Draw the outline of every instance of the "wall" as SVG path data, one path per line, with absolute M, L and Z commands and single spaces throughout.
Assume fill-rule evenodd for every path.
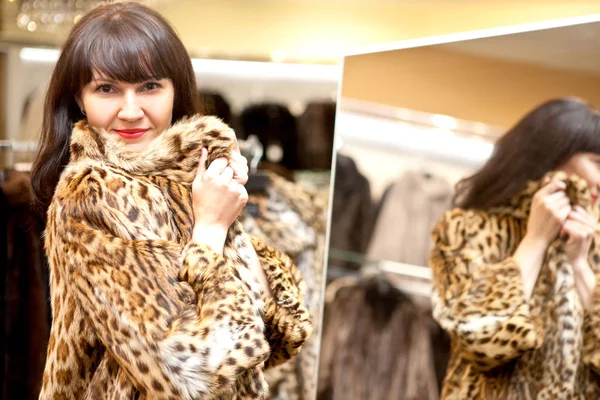
M 338 63 L 340 57 L 354 47 L 428 36 L 575 16 L 600 12 L 600 2 L 585 0 L 523 0 L 452 0 L 406 0 L 400 1 L 378 0 L 251 0 L 168 0 L 158 4 L 157 9 L 170 20 L 179 32 L 185 44 L 195 56 L 212 55 L 216 57 L 267 58 L 275 51 L 283 51 L 287 57 Z M 3 14 L 7 21 L 0 39 L 51 44 L 58 45 L 62 40 L 62 35 L 23 32 L 17 28 L 14 19 L 16 15 L 16 2 L 12 3 L 2 0 L 6 10 Z
M 0 52 L 0 121 L 3 121 L 0 124 L 0 140 L 5 139 L 6 137 L 6 103 L 5 86 L 6 88 L 5 82 L 7 78 L 5 75 L 5 69 L 6 57 L 5 53 Z
M 505 1 L 436 1 L 428 0 L 414 1 L 350 0 L 346 1 L 286 0 L 221 0 L 217 2 L 206 0 L 174 0 L 159 7 L 160 11 L 174 23 L 190 50 L 200 52 L 211 51 L 259 57 L 268 56 L 274 51 L 283 50 L 292 58 L 318 59 L 333 62 L 354 47 L 420 37 L 429 36 L 582 15 L 600 12 L 600 3 L 588 1 L 551 1 L 545 0 Z
M 600 106 L 600 75 L 574 71 L 568 71 L 518 62 L 510 62 L 467 54 L 461 54 L 443 50 L 436 46 L 432 46 L 347 57 L 344 64 L 342 96 L 360 100 L 452 116 L 457 118 L 481 122 L 502 127 L 510 126 L 529 109 L 548 98 L 569 95 L 582 97 Z

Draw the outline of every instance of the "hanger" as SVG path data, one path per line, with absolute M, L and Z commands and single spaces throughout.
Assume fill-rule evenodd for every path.
M 424 178 L 428 180 L 432 178 L 434 176 L 433 175 L 429 167 L 429 158 L 424 155 L 425 154 L 416 154 L 415 157 L 416 157 L 415 162 L 416 166 L 413 170 L 419 174 Z
M 258 170 L 258 166 L 264 154 L 264 147 L 256 135 L 250 135 L 248 139 L 237 141 L 242 155 L 248 159 L 249 167 L 248 181 L 245 186 L 248 192 L 263 192 L 270 186 L 270 179 L 269 175 Z

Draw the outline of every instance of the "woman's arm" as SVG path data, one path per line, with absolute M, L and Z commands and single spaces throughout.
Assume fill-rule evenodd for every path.
M 498 262 L 490 260 L 494 252 L 493 247 L 487 253 L 478 245 L 486 243 L 481 233 L 501 224 L 485 213 L 473 211 L 453 210 L 444 216 L 433 231 L 434 247 L 430 259 L 434 277 L 433 308 L 434 316 L 443 328 L 448 331 L 461 347 L 463 356 L 471 361 L 479 369 L 488 370 L 501 365 L 517 357 L 526 351 L 541 346 L 543 338 L 541 327 L 538 321 L 532 319 L 523 284 L 521 268 L 513 256 Z M 512 220 L 504 219 L 502 225 L 507 234 L 519 232 L 516 226 L 511 226 Z M 502 239 L 494 238 L 490 240 L 509 240 L 506 236 Z M 472 242 L 477 235 L 477 242 Z
M 266 335 L 272 352 L 266 363 L 267 368 L 276 366 L 296 356 L 300 351 L 302 346 L 309 337 L 312 331 L 312 324 L 309 313 L 303 302 L 304 293 L 306 285 L 298 269 L 288 256 L 261 242 L 257 237 L 249 236 L 260 261 L 271 295 L 266 300 L 266 310 L 265 315 Z
M 67 198 L 50 213 L 49 239 L 53 273 L 62 275 L 82 311 L 87 314 L 98 338 L 143 393 L 151 393 L 158 398 L 176 397 L 194 399 L 217 395 L 233 385 L 237 375 L 265 361 L 269 354 L 269 348 L 264 336 L 262 319 L 224 258 L 205 245 L 192 241 L 183 248 L 173 243 L 159 240 L 125 240 L 110 234 L 105 224 L 118 223 L 123 220 L 121 212 L 101 203 L 102 193 L 100 186 L 88 182 L 84 191 L 80 190 Z M 187 306 L 179 283 L 167 272 L 182 270 L 181 279 L 187 280 L 196 291 L 198 302 Z

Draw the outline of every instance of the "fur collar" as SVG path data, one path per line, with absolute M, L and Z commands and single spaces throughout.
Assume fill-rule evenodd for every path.
M 600 219 L 600 207 L 592 201 L 591 193 L 586 182 L 581 178 L 576 175 L 569 175 L 563 172 L 550 172 L 541 179 L 536 181 L 529 181 L 521 191 L 513 197 L 507 206 L 492 207 L 489 212 L 497 214 L 508 214 L 516 218 L 523 219 L 527 219 L 529 215 L 532 200 L 534 195 L 545 183 L 547 179 L 558 179 L 563 181 L 567 184 L 566 193 L 570 200 L 572 205 L 579 205 L 598 219 Z
M 217 117 L 196 115 L 192 117 L 182 119 L 163 132 L 143 152 L 135 152 L 126 148 L 124 140 L 117 135 L 92 127 L 84 120 L 78 122 L 74 127 L 71 138 L 70 147 L 71 164 L 86 160 L 93 160 L 122 169 L 133 175 L 154 176 L 163 176 L 190 185 L 195 176 L 199 161 L 202 147 L 208 147 L 209 162 L 230 153 L 233 146 L 235 133 Z

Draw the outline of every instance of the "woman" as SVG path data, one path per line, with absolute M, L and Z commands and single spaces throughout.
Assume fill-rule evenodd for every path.
M 556 99 L 541 105 L 529 113 L 499 140 L 489 161 L 476 173 L 458 184 L 454 209 L 444 216 L 433 231 L 435 246 L 430 259 L 434 277 L 433 304 L 435 318 L 452 336 L 452 353 L 442 393 L 442 399 L 594 399 L 600 398 L 600 321 L 600 301 L 597 284 L 600 267 L 600 247 L 596 233 L 599 215 L 598 200 L 600 180 L 600 113 L 583 102 L 573 99 Z
M 33 187 L 42 208 L 47 209 L 46 250 L 50 264 L 53 323 L 40 399 L 174 399 L 208 399 L 263 398 L 268 394 L 263 369 L 280 363 L 295 355 L 312 330 L 308 314 L 300 300 L 304 283 L 289 258 L 245 235 L 236 219 L 246 201 L 247 165 L 237 149 L 234 133 L 216 118 L 195 116 L 199 109 L 192 63 L 176 33 L 159 14 L 137 3 L 115 3 L 99 7 L 82 18 L 70 33 L 54 71 L 46 100 L 41 149 L 33 169 Z

